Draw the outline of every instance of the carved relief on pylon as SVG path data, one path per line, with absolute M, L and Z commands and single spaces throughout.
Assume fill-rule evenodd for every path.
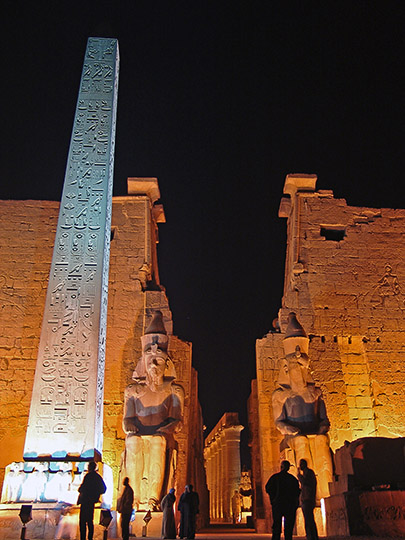
M 394 273 L 392 267 L 389 263 L 385 263 L 385 271 L 382 277 L 378 280 L 377 284 L 373 287 L 371 294 L 370 292 L 369 300 L 372 305 L 376 307 L 389 307 L 394 302 L 395 307 L 405 307 L 405 296 L 402 291 L 397 274 Z

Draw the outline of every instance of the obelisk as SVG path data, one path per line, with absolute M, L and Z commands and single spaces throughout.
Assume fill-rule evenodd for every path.
M 109 257 L 111 226 L 112 192 L 119 58 L 117 39 L 88 38 L 69 151 L 45 306 L 24 453 L 24 460 L 79 460 L 100 459 L 102 450 L 103 398 Z

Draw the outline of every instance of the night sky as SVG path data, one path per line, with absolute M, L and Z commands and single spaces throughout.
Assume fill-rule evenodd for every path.
M 22 3 L 15 0 L 2 2 L 2 45 L 0 199 L 60 199 L 85 47 L 88 36 L 118 37 L 121 56 L 114 183 L 114 195 L 125 195 L 127 176 L 158 177 L 167 223 L 160 226 L 159 263 L 161 281 L 168 291 L 176 335 L 193 343 L 193 364 L 199 373 L 201 401 L 205 423 L 210 431 L 225 411 L 239 411 L 242 424 L 247 425 L 246 402 L 255 373 L 255 340 L 268 332 L 281 304 L 287 223 L 277 215 L 286 173 L 300 172 L 318 174 L 317 189 L 329 189 L 353 206 L 404 207 L 404 152 L 405 144 L 404 99 L 405 5 L 400 1 L 208 1 L 194 1 L 38 2 Z

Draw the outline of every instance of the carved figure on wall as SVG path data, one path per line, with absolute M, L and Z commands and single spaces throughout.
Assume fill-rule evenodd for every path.
M 278 387 L 273 393 L 272 397 L 273 413 L 276 426 L 285 437 L 280 448 L 289 449 L 288 458 L 293 458 L 297 468 L 301 459 L 305 459 L 310 467 L 314 470 L 318 478 L 318 497 L 323 498 L 329 496 L 329 489 L 328 485 L 332 480 L 333 469 L 328 434 L 330 425 L 321 389 L 317 387 L 310 373 L 308 352 L 309 348 L 309 340 L 303 328 L 297 319 L 295 313 L 290 313 L 285 338 L 283 342 L 285 357 L 282 362 L 278 380 Z
M 180 429 L 183 416 L 184 394 L 182 387 L 174 383 L 176 376 L 174 366 L 168 355 L 168 338 L 160 311 L 156 311 L 150 324 L 141 338 L 142 348 L 142 356 L 133 374 L 134 383 L 125 388 L 123 428 L 126 434 L 126 440 L 121 475 L 129 477 L 134 493 L 134 503 L 137 508 L 157 509 L 162 496 L 162 490 L 169 482 L 169 476 L 173 474 L 173 453 L 175 449 L 174 433 Z
M 385 274 L 379 279 L 377 284 L 374 289 L 370 300 L 373 305 L 376 306 L 390 307 L 391 305 L 394 307 L 398 306 L 403 308 L 404 300 L 397 274 L 396 276 L 393 272 L 391 265 L 387 263 L 385 266 Z

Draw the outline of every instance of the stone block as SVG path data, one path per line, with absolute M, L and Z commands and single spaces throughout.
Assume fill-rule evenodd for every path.
M 385 537 L 405 537 L 405 491 L 393 491 L 385 490 L 383 491 L 364 492 L 360 494 L 360 507 L 365 525 L 370 529 L 373 535 Z

